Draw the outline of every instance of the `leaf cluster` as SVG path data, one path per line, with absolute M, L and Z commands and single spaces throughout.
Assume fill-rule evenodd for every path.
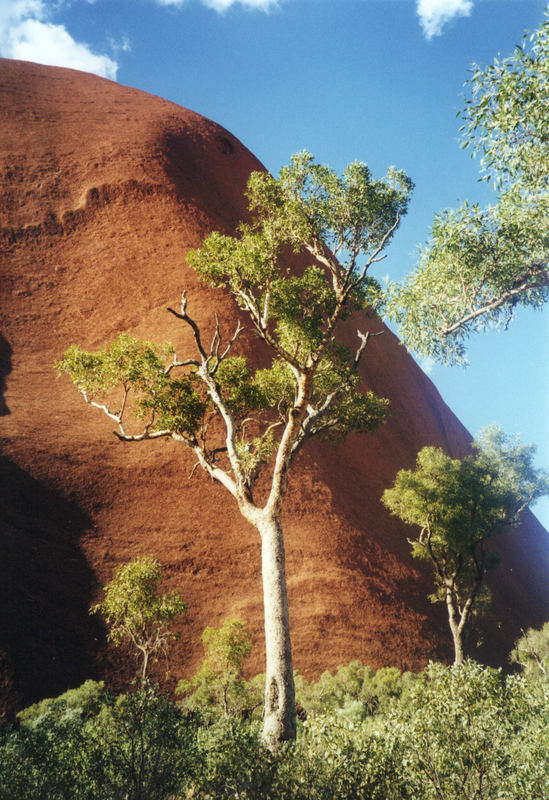
M 296 674 L 296 695 L 298 704 L 303 708 L 308 717 L 321 714 L 335 713 L 338 718 L 359 722 L 375 715 L 388 712 L 394 704 L 404 699 L 415 676 L 410 673 L 404 673 L 393 667 L 383 667 L 376 671 L 357 660 L 353 660 L 347 665 L 338 667 L 336 672 L 325 671 L 317 681 L 307 681 L 302 675 Z
M 90 609 L 90 613 L 99 613 L 104 617 L 109 629 L 107 638 L 117 646 L 126 640 L 134 645 L 147 661 L 149 656 L 165 650 L 169 641 L 178 638 L 170 629 L 170 623 L 186 611 L 186 605 L 176 590 L 159 595 L 159 588 L 162 577 L 162 569 L 160 564 L 154 557 L 144 556 L 120 566 L 115 570 L 112 580 L 104 587 L 105 595 L 103 601 Z
M 124 419 L 131 411 L 138 420 L 146 420 L 148 432 L 168 430 L 177 434 L 194 435 L 202 423 L 208 404 L 196 375 L 191 372 L 174 380 L 165 364 L 174 351 L 170 344 L 159 345 L 146 341 L 139 340 L 127 334 L 121 334 L 110 344 L 94 352 L 86 351 L 77 345 L 70 346 L 64 353 L 63 359 L 55 364 L 58 374 L 67 374 L 83 394 L 87 401 L 97 405 L 104 402 L 111 405 L 103 407 L 110 416 L 118 421 L 123 430 Z
M 112 343 L 94 352 L 85 351 L 77 345 L 70 346 L 64 354 L 63 359 L 55 364 L 58 374 L 67 373 L 80 391 L 103 397 L 116 386 L 134 386 L 145 395 L 151 394 L 164 387 L 164 362 L 174 353 L 171 344 L 159 345 L 146 341 L 140 341 L 124 333 L 118 336 Z
M 507 59 L 497 59 L 485 68 L 476 66 L 469 84 L 470 96 L 462 113 L 464 145 L 481 154 L 483 176 L 498 192 L 497 202 L 483 209 L 467 203 L 456 210 L 446 210 L 435 217 L 429 241 L 421 248 L 416 268 L 401 284 L 389 286 L 388 314 L 398 325 L 403 340 L 415 352 L 451 363 L 466 363 L 466 343 L 471 333 L 490 327 L 506 327 L 519 306 L 539 308 L 549 299 L 549 23 L 548 19 Z
M 505 197 L 499 204 L 482 209 L 477 205 L 464 204 L 459 210 L 445 211 L 436 216 L 431 231 L 431 240 L 420 252 L 417 267 L 400 285 L 392 284 L 389 288 L 388 315 L 398 323 L 401 336 L 409 347 L 419 354 L 434 357 L 446 363 L 466 363 L 467 340 L 472 332 L 507 327 L 516 309 L 522 306 L 541 308 L 548 298 L 547 267 L 549 240 L 549 193 L 534 204 L 526 198 Z
M 485 572 L 498 564 L 497 554 L 487 548 L 487 543 L 495 536 L 517 523 L 521 512 L 532 500 L 549 491 L 548 474 L 534 467 L 532 461 L 535 448 L 523 445 L 515 439 L 508 439 L 496 425 L 483 431 L 473 446 L 476 452 L 462 459 L 453 459 L 438 448 L 426 447 L 418 453 L 415 470 L 399 470 L 393 487 L 384 492 L 382 500 L 390 511 L 408 524 L 418 527 L 420 531 L 411 541 L 413 556 L 431 561 L 435 568 L 435 579 L 438 589 L 433 599 L 443 600 L 446 587 L 452 586 L 459 597 L 466 598 L 481 581 Z
M 399 734 L 408 782 L 413 796 L 428 800 L 443 797 L 447 800 L 462 798 L 507 798 L 524 796 L 543 797 L 548 788 L 546 770 L 534 762 L 546 751 L 549 741 L 542 729 L 547 709 L 547 699 L 535 694 L 522 679 L 514 677 L 504 679 L 500 671 L 482 667 L 473 661 L 466 661 L 462 666 L 448 668 L 438 664 L 430 664 L 425 671 L 426 680 L 417 682 L 412 686 L 409 705 L 399 707 L 387 726 Z M 522 741 L 525 752 L 519 753 Z
M 544 22 L 530 35 L 525 34 L 521 44 L 516 46 L 514 53 L 505 59 L 498 58 L 485 68 L 475 65 L 468 83 L 469 95 L 461 115 L 463 122 L 464 147 L 473 147 L 476 153 L 480 153 L 484 179 L 499 188 L 518 182 L 531 189 L 542 190 L 549 188 L 549 14 L 546 9 Z
M 511 662 L 518 664 L 522 667 L 523 672 L 530 680 L 544 684 L 549 684 L 549 622 L 546 622 L 539 631 L 530 627 L 516 642 L 515 646 L 510 655 Z
M 202 635 L 205 657 L 195 676 L 189 680 L 183 679 L 178 682 L 176 693 L 182 698 L 181 705 L 185 709 L 200 712 L 202 719 L 215 718 L 220 714 L 227 716 L 249 716 L 255 707 L 261 704 L 262 696 L 255 684 L 246 682 L 242 676 L 244 662 L 251 651 L 251 637 L 243 621 L 228 618 L 219 629 L 207 627 Z

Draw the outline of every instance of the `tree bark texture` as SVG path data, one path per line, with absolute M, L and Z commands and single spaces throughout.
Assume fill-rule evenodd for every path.
M 454 665 L 463 665 L 464 657 L 462 636 L 463 634 L 463 629 L 466 622 L 466 617 L 462 615 L 459 624 L 456 619 L 456 609 L 455 611 L 453 600 L 449 592 L 448 591 L 446 599 L 449 620 L 449 624 L 453 638 L 454 650 Z
M 266 647 L 266 675 L 263 732 L 263 737 L 268 747 L 273 750 L 283 741 L 295 739 L 296 731 L 295 706 L 295 695 L 286 584 L 284 542 L 280 521 L 276 516 L 266 515 L 256 523 L 262 539 L 262 573 L 264 600 L 265 639 Z

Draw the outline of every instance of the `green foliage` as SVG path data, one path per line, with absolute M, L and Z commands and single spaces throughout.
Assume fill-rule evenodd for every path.
M 104 706 L 94 721 L 87 724 L 85 731 L 86 743 L 91 755 L 90 773 L 94 769 L 97 776 L 94 783 L 98 798 L 103 797 L 110 800 L 141 800 L 170 798 L 192 777 L 197 759 L 195 740 L 196 736 L 192 724 L 184 718 L 176 706 L 148 683 L 143 683 L 136 692 L 118 696 L 113 702 Z
M 359 722 L 344 720 L 340 714 L 337 718 L 319 717 L 309 720 L 305 723 L 303 735 L 292 755 L 292 775 L 282 772 L 284 779 L 279 796 L 286 799 L 321 800 L 394 800 L 407 798 L 405 783 L 401 775 L 401 756 L 398 740 L 388 732 L 375 732 Z
M 470 97 L 463 112 L 464 145 L 480 153 L 484 179 L 493 183 L 500 193 L 496 203 L 484 209 L 465 203 L 460 209 L 445 211 L 435 218 L 429 243 L 421 250 L 417 268 L 403 284 L 391 288 L 392 297 L 388 305 L 390 316 L 398 322 L 403 340 L 418 353 L 437 357 L 447 362 L 465 362 L 467 338 L 472 332 L 495 326 L 507 326 L 517 306 L 541 307 L 548 300 L 549 284 L 548 264 L 549 250 L 549 69 L 549 23 L 548 19 L 508 58 L 495 61 L 484 69 L 477 66 L 469 83 Z
M 275 771 L 277 762 L 260 738 L 258 729 L 232 717 L 218 719 L 214 724 L 199 730 L 197 740 L 198 748 L 201 756 L 198 774 L 188 797 L 204 800 L 232 800 L 236 798 L 243 800 L 273 800 L 278 796 L 272 792 Z
M 216 378 L 223 392 L 229 409 L 236 418 L 241 418 L 253 411 L 268 408 L 268 402 L 257 381 L 256 376 L 252 377 L 248 360 L 241 356 L 227 358 L 220 363 L 216 373 Z
M 412 680 L 389 667 L 376 673 L 357 662 L 339 668 L 336 676 L 325 674 L 317 684 L 318 698 L 324 690 L 324 713 L 311 714 L 301 727 L 296 742 L 283 745 L 275 755 L 264 746 L 257 723 L 230 716 L 199 724 L 200 715 L 187 715 L 146 681 L 134 692 L 117 696 L 105 693 L 98 684 L 87 682 L 83 687 L 21 713 L 26 722 L 17 730 L 0 726 L 0 800 L 171 800 L 179 797 L 194 800 L 330 800 L 508 800 L 549 797 L 549 729 L 549 694 L 544 683 L 528 673 L 505 678 L 501 672 L 467 661 L 458 668 L 433 664 Z M 246 636 L 233 625 L 233 638 L 213 628 L 209 641 L 225 664 L 237 665 L 247 649 Z M 351 713 L 353 705 L 365 709 L 361 698 L 375 686 L 382 701 L 365 716 Z
M 78 713 L 82 719 L 95 715 L 106 697 L 103 680 L 99 682 L 88 680 L 79 687 L 67 691 L 56 698 L 46 698 L 24 709 L 17 714 L 17 718 L 20 724 L 26 726 L 36 726 L 45 715 L 58 721 L 67 716 L 71 717 Z
M 93 353 L 86 352 L 74 344 L 66 350 L 62 360 L 55 364 L 59 373 L 67 373 L 78 388 L 86 393 L 103 395 L 120 383 L 123 386 L 134 385 L 145 394 L 155 391 L 164 386 L 164 361 L 174 353 L 171 345 L 160 346 L 150 342 L 137 340 L 127 334 L 121 334 L 111 344 Z
M 413 183 L 403 172 L 390 167 L 384 179 L 375 180 L 366 164 L 352 161 L 340 176 L 328 167 L 316 163 L 310 153 L 303 151 L 292 157 L 290 165 L 281 170 L 278 182 L 263 173 L 256 173 L 248 185 L 248 196 L 251 209 L 258 217 L 277 222 L 282 230 L 282 237 L 297 248 L 301 247 L 304 241 L 322 242 L 335 254 L 370 254 L 377 251 L 397 217 L 405 215 Z M 284 215 L 278 213 L 284 208 Z
M 87 769 L 88 755 L 86 751 L 82 718 L 78 712 L 58 715 L 50 711 L 35 718 L 32 723 L 15 730 L 5 727 L 0 728 L 0 800 L 70 800 L 96 800 Z
M 317 682 L 308 682 L 301 675 L 296 675 L 296 694 L 297 702 L 309 716 L 314 716 L 335 713 L 338 717 L 357 722 L 378 714 L 385 714 L 395 703 L 405 699 L 409 692 L 409 687 L 416 677 L 408 673 L 402 673 L 394 667 L 384 667 L 374 672 L 369 666 L 365 666 L 357 659 L 346 666 L 340 666 L 335 674 L 325 671 Z
M 469 82 L 470 96 L 461 115 L 463 119 L 464 147 L 471 147 L 480 154 L 484 180 L 496 183 L 496 187 L 519 185 L 526 187 L 531 191 L 549 189 L 549 17 L 546 9 L 546 20 L 529 36 L 525 35 L 521 45 L 517 45 L 512 56 L 496 60 L 485 68 L 475 65 Z
M 548 474 L 534 468 L 532 461 L 535 448 L 521 445 L 517 440 L 508 440 L 496 426 L 484 431 L 475 445 L 476 453 L 461 459 L 452 459 L 441 450 L 433 447 L 423 448 L 418 455 L 415 470 L 401 470 L 396 477 L 394 487 L 385 491 L 382 500 L 391 512 L 408 524 L 418 526 L 421 532 L 411 541 L 413 556 L 431 561 L 435 568 L 436 600 L 446 599 L 446 591 L 450 584 L 458 597 L 465 600 L 483 578 L 485 571 L 496 566 L 497 558 L 485 548 L 490 539 L 518 521 L 520 513 L 532 500 L 549 491 Z
M 37 710 L 26 709 L 20 716 L 26 721 L 20 730 L 0 729 L 0 800 L 123 800 L 163 800 L 171 797 L 190 782 L 197 764 L 196 733 L 190 721 L 185 719 L 174 704 L 160 694 L 149 684 L 143 682 L 136 692 L 115 697 L 102 693 L 99 704 L 94 702 L 85 715 L 80 708 L 66 705 L 80 695 L 85 704 L 94 694 L 88 682 L 67 701 L 63 699 L 71 693 L 47 702 L 50 706 L 37 715 Z
M 462 459 L 452 459 L 438 448 L 425 447 L 418 453 L 415 470 L 400 470 L 392 488 L 385 491 L 382 500 L 391 512 L 410 525 L 419 527 L 419 532 L 410 542 L 414 556 L 431 562 L 434 570 L 435 592 L 429 597 L 433 602 L 446 601 L 454 643 L 456 664 L 463 660 L 462 635 L 473 614 L 489 602 L 490 594 L 484 582 L 486 572 L 499 564 L 497 552 L 489 549 L 491 540 L 518 523 L 522 511 L 536 498 L 549 492 L 549 475 L 533 466 L 534 446 L 522 445 L 516 438 L 508 440 L 496 425 L 484 431 L 473 445 L 475 453 Z
M 520 664 L 525 675 L 532 681 L 549 683 L 549 621 L 539 630 L 529 629 L 516 641 L 515 646 L 510 656 L 510 660 L 515 663 Z
M 66 350 L 62 359 L 55 364 L 58 374 L 67 374 L 84 395 L 86 401 L 98 405 L 108 402 L 115 410 L 105 407 L 110 416 L 116 420 L 124 433 L 123 423 L 128 410 L 129 401 L 133 401 L 131 408 L 137 420 L 146 420 L 148 434 L 166 430 L 178 434 L 194 434 L 199 426 L 208 407 L 208 403 L 197 389 L 197 377 L 192 373 L 176 379 L 171 378 L 165 363 L 174 352 L 171 344 L 157 345 L 147 341 L 141 341 L 122 333 L 113 343 L 95 352 L 88 352 L 74 344 Z
M 160 564 L 154 557 L 144 556 L 117 568 L 111 581 L 104 587 L 105 595 L 103 602 L 93 607 L 91 613 L 101 613 L 109 627 L 108 639 L 118 646 L 124 641 L 130 641 L 143 657 L 142 678 L 146 677 L 149 657 L 161 651 L 166 654 L 169 641 L 178 637 L 170 631 L 169 624 L 177 617 L 185 612 L 186 606 L 178 592 L 174 591 L 161 595 L 157 594 L 162 577 L 162 569 Z
M 219 629 L 207 627 L 202 634 L 205 657 L 196 675 L 190 680 L 179 680 L 176 692 L 183 698 L 181 702 L 182 707 L 188 710 L 198 711 L 204 719 L 214 719 L 220 714 L 226 716 L 241 716 L 250 717 L 254 709 L 262 704 L 262 694 L 258 686 L 253 683 L 248 683 L 242 678 L 243 664 L 251 650 L 251 637 L 243 622 L 235 619 L 227 619 Z
M 365 164 L 352 163 L 341 177 L 305 152 L 295 156 L 277 180 L 263 173 L 252 174 L 247 190 L 253 222 L 241 225 L 235 237 L 214 232 L 204 240 L 200 249 L 188 252 L 187 261 L 207 284 L 228 290 L 238 305 L 247 312 L 258 334 L 272 350 L 272 364 L 253 373 L 246 357 L 230 354 L 233 341 L 222 347 L 222 332 L 217 328 L 208 354 L 201 340 L 199 328 L 187 314 L 185 297 L 180 312 L 172 312 L 191 325 L 200 358 L 177 359 L 170 344 L 157 345 L 122 334 L 110 345 L 91 353 L 73 344 L 55 366 L 60 374 L 68 374 L 85 398 L 117 422 L 119 438 L 130 440 L 167 436 L 182 440 L 199 453 L 201 466 L 218 476 L 226 450 L 229 457 L 228 471 L 240 482 L 251 489 L 262 468 L 273 460 L 284 430 L 291 426 L 297 402 L 304 425 L 292 433 L 294 447 L 287 453 L 287 462 L 312 435 L 339 441 L 350 431 L 367 432 L 386 420 L 389 402 L 370 391 L 361 391 L 358 368 L 363 348 L 354 352 L 338 342 L 337 323 L 355 310 L 379 307 L 382 297 L 381 287 L 366 271 L 383 253 L 407 208 L 412 182 L 402 173 L 391 168 L 383 180 L 374 180 Z M 306 267 L 287 268 L 290 249 L 309 253 L 315 262 Z M 222 421 L 235 448 L 228 448 L 223 428 L 212 423 Z M 136 433 L 136 420 L 145 423 Z
M 505 680 L 500 673 L 467 660 L 463 665 L 449 668 L 433 663 L 426 670 L 427 681 L 415 683 L 411 691 L 411 703 L 396 712 L 389 725 L 399 738 L 404 758 L 405 779 L 413 797 L 420 797 L 424 800 L 473 798 L 489 800 L 524 797 L 541 798 L 546 796 L 549 786 L 547 770 L 540 765 L 547 762 L 549 740 L 544 729 L 543 721 L 549 710 L 547 699 L 532 693 L 527 683 L 515 678 Z
M 548 299 L 547 272 L 549 229 L 549 195 L 537 198 L 535 203 L 523 195 L 502 197 L 497 205 L 482 209 L 477 205 L 465 205 L 457 210 L 445 211 L 436 216 L 431 232 L 431 240 L 420 252 L 417 268 L 401 285 L 391 287 L 392 296 L 388 305 L 389 316 L 398 323 L 401 337 L 410 348 L 421 355 L 432 356 L 446 363 L 466 363 L 466 346 L 470 333 L 494 327 L 507 327 L 517 307 L 524 306 L 540 308 Z

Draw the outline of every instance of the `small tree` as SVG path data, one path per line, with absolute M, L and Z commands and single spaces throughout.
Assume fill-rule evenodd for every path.
M 225 716 L 249 714 L 261 703 L 260 694 L 253 692 L 253 687 L 243 679 L 243 663 L 251 651 L 251 637 L 244 623 L 234 619 L 227 619 L 219 629 L 207 627 L 202 634 L 205 657 L 196 675 L 190 680 L 180 680 L 176 690 L 183 698 L 182 704 L 188 708 L 195 708 L 203 712 L 213 708 Z
M 417 268 L 401 285 L 392 287 L 391 316 L 398 322 L 401 338 L 416 352 L 441 358 L 448 362 L 465 360 L 466 342 L 470 333 L 490 327 L 507 326 L 518 306 L 541 307 L 549 297 L 549 17 L 509 58 L 498 59 L 485 68 L 475 67 L 469 84 L 470 94 L 462 113 L 464 144 L 480 154 L 483 178 L 498 190 L 497 203 L 484 208 L 466 203 L 458 210 L 447 210 L 435 217 L 430 240 L 421 251 Z
M 388 402 L 361 387 L 358 368 L 371 333 L 358 331 L 358 344 L 353 350 L 342 342 L 340 322 L 357 309 L 370 310 L 380 302 L 380 287 L 367 270 L 381 259 L 406 210 L 413 183 L 401 172 L 391 168 L 384 179 L 375 181 L 366 165 L 353 162 L 340 177 L 327 167 L 316 164 L 309 153 L 300 153 L 276 180 L 265 173 L 253 173 L 247 183 L 251 222 L 240 226 L 237 237 L 212 233 L 197 251 L 191 251 L 186 259 L 207 284 L 226 289 L 246 315 L 256 333 L 269 349 L 273 360 L 268 368 L 253 370 L 245 357 L 232 355 L 232 349 L 242 329 L 240 323 L 224 344 L 218 320 L 208 348 L 196 321 L 189 315 L 184 291 L 179 310 L 167 309 L 193 333 L 196 355 L 179 360 L 169 346 L 160 347 L 122 335 L 112 345 L 92 354 L 73 345 L 56 368 L 70 376 L 88 402 L 104 411 L 117 425 L 120 440 L 135 441 L 168 436 L 190 447 L 202 469 L 233 496 L 243 517 L 256 528 L 261 538 L 266 650 L 266 680 L 263 735 L 270 748 L 295 737 L 295 703 L 281 514 L 287 492 L 291 467 L 304 445 L 314 436 L 339 441 L 350 432 L 367 432 L 386 419 Z M 292 250 L 311 256 L 313 264 L 289 270 L 287 256 Z M 143 424 L 135 434 L 127 426 L 132 409 Z M 260 473 L 267 473 L 262 500 L 254 492 Z
M 480 602 L 489 600 L 489 591 L 485 583 L 486 572 L 498 565 L 497 553 L 488 547 L 492 539 L 518 523 L 522 511 L 535 499 L 549 492 L 549 475 L 533 467 L 532 462 L 535 448 L 507 439 L 496 426 L 492 426 L 484 431 L 473 445 L 475 453 L 460 460 L 451 458 L 438 448 L 426 447 L 419 452 L 415 470 L 401 470 L 396 477 L 394 487 L 385 491 L 382 500 L 391 512 L 408 524 L 419 526 L 420 532 L 415 538 L 409 539 L 414 557 L 430 561 L 434 567 L 435 591 L 431 598 L 432 602 L 442 601 L 446 603 L 455 652 L 455 664 L 463 663 L 463 632 Z
M 118 646 L 125 641 L 130 641 L 142 658 L 141 675 L 142 681 L 146 678 L 151 656 L 161 652 L 167 657 L 169 642 L 179 637 L 169 627 L 171 622 L 186 611 L 186 606 L 178 592 L 174 591 L 161 595 L 157 594 L 162 576 L 161 564 L 154 558 L 145 555 L 117 568 L 111 581 L 104 587 L 105 595 L 103 602 L 90 608 L 90 613 L 101 613 L 109 626 L 108 639 Z

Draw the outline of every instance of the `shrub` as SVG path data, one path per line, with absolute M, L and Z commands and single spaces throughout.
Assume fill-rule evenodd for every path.
M 388 722 L 400 740 L 404 757 L 402 766 L 410 793 L 425 800 L 462 800 L 469 797 L 478 800 L 509 800 L 520 797 L 542 798 L 549 795 L 549 779 L 540 764 L 547 763 L 549 743 L 543 722 L 549 710 L 548 699 L 522 679 L 505 680 L 500 671 L 482 667 L 473 661 L 466 661 L 463 665 L 447 668 L 439 664 L 430 664 L 426 671 L 427 680 L 416 684 L 411 690 L 410 703 L 392 716 Z

